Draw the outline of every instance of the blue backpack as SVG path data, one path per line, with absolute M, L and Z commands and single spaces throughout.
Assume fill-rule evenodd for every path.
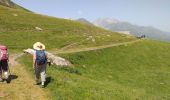
M 36 64 L 38 65 L 42 65 L 46 63 L 47 61 L 46 55 L 44 50 L 36 50 Z

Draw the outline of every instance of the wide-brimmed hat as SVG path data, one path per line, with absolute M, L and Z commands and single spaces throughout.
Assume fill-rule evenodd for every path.
M 36 42 L 35 44 L 34 42 L 33 48 L 36 50 L 45 50 L 45 45 L 40 42 Z

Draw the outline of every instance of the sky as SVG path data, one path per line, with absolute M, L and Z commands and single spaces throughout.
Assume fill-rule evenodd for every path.
M 161 30 L 165 31 L 170 32 L 170 0 L 11 0 L 14 2 L 36 13 L 43 14 L 56 17 L 63 18 L 69 18 L 73 19 L 84 18 L 92 22 L 97 19 L 100 18 L 112 18 L 117 19 L 121 21 L 125 21 L 129 22 L 133 24 L 144 26 L 152 26 Z

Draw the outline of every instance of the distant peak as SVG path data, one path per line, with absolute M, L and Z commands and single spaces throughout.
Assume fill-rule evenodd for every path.
M 118 20 L 113 18 L 98 18 L 95 22 L 103 23 L 104 22 L 110 24 L 116 23 L 120 23 L 121 21 Z
M 91 22 L 84 18 L 80 18 L 75 21 L 77 21 L 84 24 L 93 25 Z
M 87 20 L 84 18 L 79 18 L 76 20 Z

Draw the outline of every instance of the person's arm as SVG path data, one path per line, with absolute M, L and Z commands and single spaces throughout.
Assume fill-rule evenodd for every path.
M 50 67 L 51 63 L 50 60 L 48 58 L 48 53 L 46 52 L 45 51 L 46 57 L 47 62 L 46 62 Z
M 46 53 L 46 58 L 48 61 L 48 55 L 46 51 L 45 55 Z
M 33 68 L 35 68 L 35 67 L 36 63 L 35 65 L 36 56 L 37 55 L 33 54 Z

